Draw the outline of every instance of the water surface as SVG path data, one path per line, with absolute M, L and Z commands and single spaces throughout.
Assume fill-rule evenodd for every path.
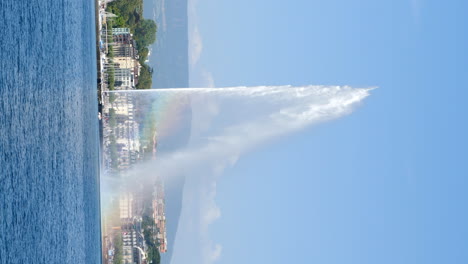
M 94 1 L 79 1 L 33 0 L 29 1 L 1 0 L 0 5 L 0 15 L 3 19 L 0 25 L 0 140 L 0 263 L 100 263 L 100 230 L 98 169 L 98 137 L 94 21 Z

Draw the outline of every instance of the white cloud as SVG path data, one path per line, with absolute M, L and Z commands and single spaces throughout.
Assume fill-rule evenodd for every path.
M 203 48 L 203 44 L 201 36 L 199 30 L 197 26 L 196 26 L 190 31 L 189 42 L 189 63 L 191 68 L 195 67 L 197 64 L 200 58 Z
M 201 227 L 202 231 L 207 231 L 208 226 L 221 217 L 221 212 L 215 201 L 216 193 L 216 181 L 214 178 L 210 185 L 208 191 L 203 195 L 206 197 L 203 197 L 204 202 L 202 206 L 202 210 L 201 217 L 202 215 L 201 223 Z
M 198 26 L 198 21 L 197 10 L 198 0 L 188 0 L 188 20 L 189 42 L 189 60 L 190 68 L 193 69 L 197 64 L 200 58 L 203 48 L 203 43 L 201 35 Z
M 202 70 L 201 73 L 201 86 L 199 87 L 206 87 L 211 88 L 215 87 L 215 83 L 214 78 L 211 72 L 205 71 L 207 70 Z
M 190 87 L 215 87 L 213 75 L 200 61 L 202 57 L 203 53 L 203 40 L 198 24 L 198 19 L 197 10 L 198 0 L 188 0 L 188 15 L 189 47 L 189 81 Z
M 222 246 L 219 244 L 217 244 L 213 246 L 215 247 L 210 248 L 208 252 L 206 257 L 207 257 L 206 263 L 213 263 L 217 261 L 220 258 L 222 250 Z
M 211 224 L 212 224 L 221 217 L 221 211 L 215 201 L 216 193 L 216 175 L 213 174 L 211 175 L 208 174 L 209 181 L 212 181 L 208 185 L 208 190 L 202 193 L 200 213 L 201 218 L 200 221 L 200 225 L 202 248 L 202 264 L 211 264 L 215 262 L 219 259 L 221 255 L 222 247 L 220 244 L 215 244 L 210 237 L 209 232 L 209 228 Z M 202 190 L 204 189 L 202 185 Z

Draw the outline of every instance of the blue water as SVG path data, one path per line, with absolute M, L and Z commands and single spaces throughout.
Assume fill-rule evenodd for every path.
M 98 137 L 94 21 L 94 5 L 93 1 L 45 0 L 1 0 L 0 5 L 0 78 L 0 263 L 99 263 L 101 259 L 98 166 Z

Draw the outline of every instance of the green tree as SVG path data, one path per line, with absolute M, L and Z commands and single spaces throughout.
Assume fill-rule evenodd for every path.
M 140 70 L 140 74 L 138 78 L 138 82 L 136 86 L 137 89 L 151 89 L 152 87 L 152 76 L 153 70 L 148 65 L 144 64 L 140 65 L 142 66 Z
M 154 240 L 155 231 L 157 231 L 157 228 L 155 227 L 154 220 L 151 215 L 152 215 L 152 208 L 148 207 L 144 209 L 142 224 L 143 231 L 143 235 L 145 239 L 146 244 L 148 247 L 147 251 L 148 259 L 151 263 L 155 264 L 159 264 L 161 259 L 160 253 L 158 249 L 159 244 L 158 243 L 158 242 Z
M 114 90 L 115 88 L 115 73 L 113 68 L 109 68 L 111 69 L 108 69 L 108 85 L 109 90 Z M 112 64 L 112 61 L 111 62 Z
M 155 264 L 159 264 L 160 262 L 160 254 L 159 250 L 155 247 L 150 247 L 148 250 L 148 258 L 151 262 L 151 263 Z
M 145 62 L 147 58 L 149 53 L 149 49 L 146 47 L 145 47 L 141 49 L 140 50 L 138 53 L 139 57 L 139 61 L 140 65 L 143 65 Z
M 114 58 L 114 51 L 112 46 L 110 46 L 109 45 L 108 50 L 107 56 L 110 58 Z
M 123 262 L 123 243 L 121 234 L 120 233 L 116 235 L 113 240 L 114 248 L 114 262 L 112 263 L 118 264 L 122 264 Z
M 156 34 L 157 28 L 156 24 L 153 20 L 147 19 L 143 19 L 136 25 L 135 30 L 135 32 L 134 36 L 137 43 L 138 50 L 140 51 L 144 48 L 148 46 L 156 41 Z
M 107 5 L 107 11 L 111 12 L 118 16 L 114 21 L 114 27 L 128 27 L 134 30 L 136 25 L 140 22 L 142 15 L 142 8 L 143 0 L 118 0 L 112 2 Z

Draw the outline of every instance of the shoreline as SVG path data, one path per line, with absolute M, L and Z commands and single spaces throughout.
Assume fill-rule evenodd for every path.
M 142 160 L 139 133 L 140 125 L 133 115 L 134 101 L 129 99 L 125 96 L 115 96 L 107 91 L 120 90 L 127 90 L 150 89 L 152 81 L 152 69 L 146 64 L 148 55 L 148 46 L 155 41 L 157 27 L 154 21 L 141 17 L 133 23 L 127 23 L 128 17 L 134 15 L 129 9 L 136 8 L 141 12 L 142 0 L 119 0 L 128 3 L 132 3 L 131 7 L 122 7 L 117 4 L 109 5 L 103 0 L 95 0 L 95 39 L 97 73 L 96 80 L 96 89 L 98 101 L 98 111 L 100 158 L 100 172 L 117 179 L 133 165 Z M 119 263 L 123 260 L 127 261 L 134 257 L 133 247 L 138 246 L 141 252 L 137 253 L 137 258 L 149 259 L 156 264 L 160 264 L 160 254 L 167 252 L 167 241 L 165 229 L 166 225 L 164 195 L 164 183 L 157 184 L 149 185 L 144 197 L 139 193 L 135 193 L 117 184 L 111 186 L 117 192 L 111 205 L 111 212 L 101 212 L 101 262 L 106 264 Z M 134 209 L 122 209 L 119 205 L 124 204 L 123 208 L 132 208 L 138 204 L 148 203 L 152 210 Z M 114 21 L 117 15 L 126 18 L 124 23 L 120 21 Z M 159 204 L 157 208 L 152 207 L 155 203 Z M 139 234 L 138 240 L 133 239 Z M 157 212 L 155 217 L 152 212 Z
M 101 33 L 101 28 L 99 16 L 100 15 L 99 8 L 99 0 L 94 0 L 95 10 L 95 33 L 96 65 L 97 69 L 96 90 L 98 102 L 98 116 L 102 116 L 102 88 L 101 90 L 102 75 L 101 60 L 102 60 L 100 48 L 101 36 L 100 31 Z M 101 151 L 103 148 L 103 126 L 102 119 L 98 117 L 99 131 L 99 139 L 100 143 L 99 144 Z M 102 166 L 102 164 L 99 165 Z
M 102 101 L 101 86 L 102 78 L 101 59 L 102 59 L 101 55 L 100 46 L 101 38 L 100 34 L 101 30 L 101 25 L 99 17 L 100 13 L 99 0 L 94 0 L 94 4 L 95 26 L 95 39 L 96 61 L 96 67 L 97 71 L 96 80 L 96 93 L 98 104 L 98 116 L 102 116 Z M 100 236 L 101 258 L 101 264 L 106 262 L 105 255 L 106 257 L 106 245 L 104 245 L 105 237 L 107 236 L 106 231 L 103 224 L 104 222 L 103 215 L 101 214 L 102 204 L 100 190 L 99 186 L 99 193 L 100 220 L 101 232 Z M 99 168 L 102 168 L 103 164 L 103 158 L 102 154 L 103 148 L 103 123 L 101 118 L 98 118 L 99 147 Z M 100 181 L 100 169 L 98 173 L 99 183 Z
M 101 71 L 101 60 L 100 43 L 101 41 L 100 34 L 99 5 L 99 0 L 95 0 L 94 2 L 95 6 L 95 37 L 96 41 L 95 45 L 96 51 L 97 76 L 97 93 L 99 105 L 102 105 L 101 89 L 100 85 L 102 80 Z

